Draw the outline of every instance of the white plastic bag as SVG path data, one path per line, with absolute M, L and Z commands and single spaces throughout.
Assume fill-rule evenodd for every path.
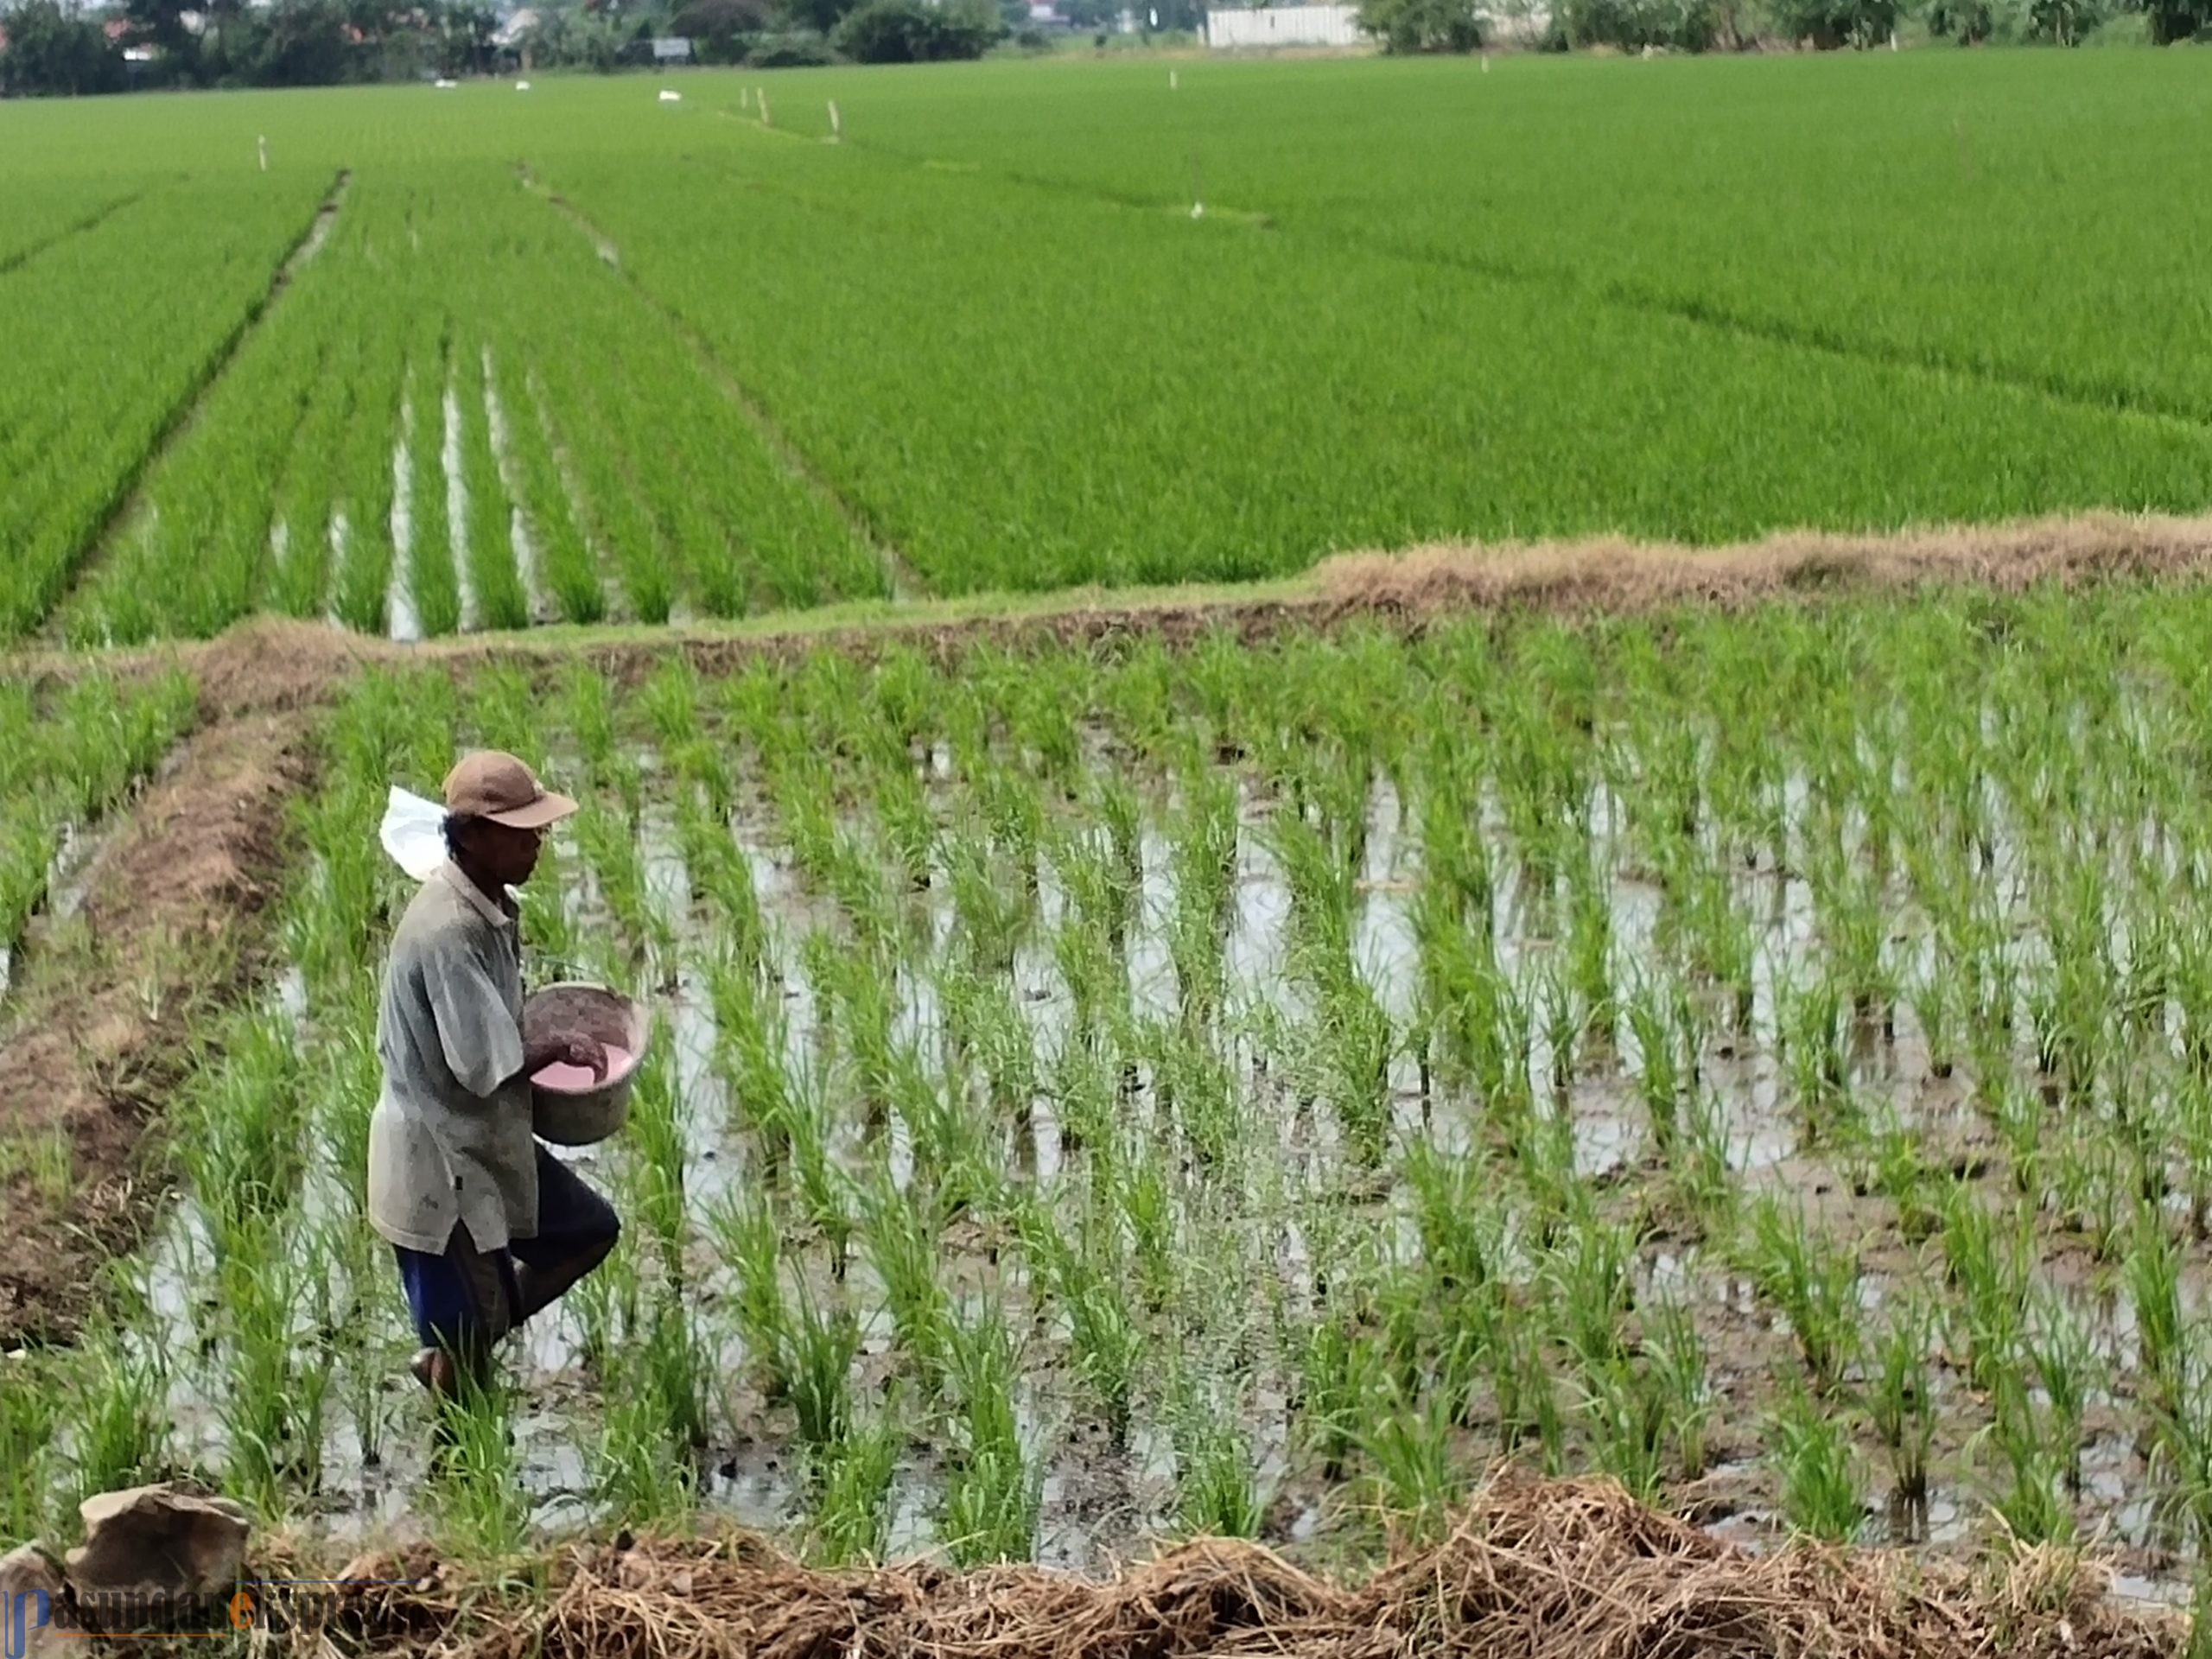
M 443 831 L 447 813 L 442 806 L 393 785 L 389 791 L 387 809 L 379 830 L 383 848 L 412 879 L 423 881 L 437 872 L 448 855 Z

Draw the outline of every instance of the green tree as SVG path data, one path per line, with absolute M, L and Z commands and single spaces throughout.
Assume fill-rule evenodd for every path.
M 686 0 L 671 19 L 671 32 L 692 40 L 695 51 L 705 62 L 728 64 L 742 61 L 750 41 L 766 29 L 772 18 L 766 0 Z
M 302 86 L 340 84 L 353 78 L 355 47 L 346 11 L 328 0 L 285 0 L 270 10 L 257 60 L 248 70 L 248 78 L 261 85 Z
M 944 3 L 926 6 L 917 0 L 871 0 L 845 17 L 834 36 L 839 50 L 862 63 L 919 62 L 979 58 L 1008 32 L 992 0 L 945 0 Z
M 0 27 L 8 44 L 0 53 L 0 93 L 10 95 L 79 95 L 120 91 L 126 82 L 123 57 L 97 22 L 57 0 L 23 0 L 0 12 Z
M 1386 51 L 1395 54 L 1472 52 L 1482 47 L 1486 21 L 1476 8 L 1476 0 L 1362 0 L 1359 14 L 1360 28 L 1380 40 Z
M 2152 41 L 2158 44 L 2169 44 L 2212 33 L 2212 0 L 2147 0 L 2145 9 Z
M 1809 41 L 1821 50 L 1846 47 L 1869 48 L 1886 41 L 1897 23 L 1900 10 L 1898 0 L 1775 0 L 1774 13 L 1777 27 L 1793 40 Z
M 855 10 L 855 0 L 778 0 L 784 21 L 792 28 L 814 31 L 826 36 L 834 33 L 845 17 Z

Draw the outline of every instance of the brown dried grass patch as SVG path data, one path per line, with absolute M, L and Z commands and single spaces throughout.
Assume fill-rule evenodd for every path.
M 1363 1582 L 1339 1583 L 1306 1573 L 1258 1544 L 1201 1539 L 1103 1582 L 1011 1565 L 959 1574 L 925 1562 L 844 1573 L 810 1571 L 750 1538 L 570 1546 L 554 1565 L 547 1594 L 528 1604 L 474 1599 L 458 1578 L 410 1591 L 379 1590 L 349 1610 L 342 1634 L 373 1652 L 429 1651 L 476 1659 L 1168 1659 L 1172 1656 L 1303 1656 L 1313 1659 L 1741 1659 L 1775 1655 L 1797 1659 L 2131 1659 L 2180 1653 L 2186 1632 L 2179 1616 L 2113 1603 L 2096 1567 L 2048 1550 L 2024 1550 L 1984 1568 L 1923 1563 L 1886 1552 L 1802 1545 L 1754 1554 L 1638 1503 L 1611 1481 L 1550 1481 L 1508 1473 L 1477 1492 L 1440 1543 L 1405 1550 Z M 423 1564 L 372 1559 L 353 1564 L 349 1575 L 421 1570 Z
M 1753 542 L 1707 548 L 1606 537 L 1530 543 L 1427 545 L 1401 553 L 1359 553 L 1327 558 L 1315 569 L 1314 582 L 1332 607 L 1427 613 L 1447 609 L 1517 607 L 1571 612 L 1641 610 L 1691 602 L 1734 606 L 1841 588 L 1914 588 L 1967 583 L 2003 590 L 2117 577 L 2201 576 L 2212 572 L 2212 518 L 2095 514 L 1984 526 L 1963 525 L 1891 533 L 1780 532 Z

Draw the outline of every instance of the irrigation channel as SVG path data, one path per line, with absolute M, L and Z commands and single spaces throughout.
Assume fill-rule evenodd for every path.
M 2167 1593 L 2212 1536 L 2212 1342 L 2201 1332 L 2212 1178 L 2212 837 L 2196 807 L 2212 730 L 2212 598 L 2120 584 L 2101 589 L 1579 623 L 1527 618 L 1434 623 L 1420 640 L 1365 633 L 1099 652 L 812 653 L 704 677 L 677 659 L 623 688 L 583 668 L 372 677 L 335 719 L 327 785 L 302 811 L 311 865 L 286 903 L 291 972 L 232 1029 L 176 1116 L 183 1189 L 116 1327 L 87 1335 L 47 1482 L 199 1467 L 274 1515 L 340 1539 L 439 1529 L 497 1548 L 539 1529 L 719 1509 L 841 1558 L 929 1550 L 1096 1568 L 1188 1529 L 1326 1548 L 1392 1513 L 1418 1531 L 1492 1458 L 1611 1472 L 1728 1537 L 1855 1536 L 1949 1551 L 2011 1531 L 2120 1549 L 2137 1593 Z M 388 1262 L 359 1217 L 378 943 L 406 888 L 373 841 L 386 784 L 424 787 L 458 742 L 514 747 L 587 800 L 524 899 L 536 973 L 631 984 L 652 998 L 662 1029 L 629 1128 L 577 1161 L 624 1209 L 625 1245 L 515 1356 L 515 1383 L 436 1468 Z

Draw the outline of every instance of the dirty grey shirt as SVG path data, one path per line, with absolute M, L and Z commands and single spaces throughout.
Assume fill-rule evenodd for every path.
M 397 1245 L 433 1254 L 446 1250 L 455 1223 L 465 1224 L 476 1249 L 489 1251 L 537 1234 L 538 1201 L 530 1086 L 523 1076 L 522 982 L 517 918 L 510 904 L 493 902 L 450 861 L 424 883 L 402 917 L 391 947 L 382 989 L 378 1041 L 384 1084 L 369 1127 L 368 1211 L 375 1230 Z

